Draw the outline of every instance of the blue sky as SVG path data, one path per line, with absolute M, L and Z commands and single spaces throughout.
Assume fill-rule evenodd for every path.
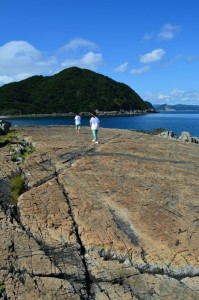
M 199 104 L 199 19 L 198 15 L 199 9 L 199 0 L 193 0 L 50 0 L 1 0 L 0 13 L 0 85 L 15 81 L 19 81 L 34 75 L 50 76 L 72 66 L 76 66 L 94 71 L 126 84 L 136 91 L 144 100 L 149 101 L 153 104 L 161 103 L 174 104 Z

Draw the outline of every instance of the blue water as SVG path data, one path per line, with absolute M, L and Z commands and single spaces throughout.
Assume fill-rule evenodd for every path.
M 124 117 L 120 116 L 116 117 L 100 117 L 101 127 L 108 128 L 128 129 L 141 130 L 151 130 L 155 128 L 162 128 L 173 131 L 177 136 L 183 131 L 188 131 L 192 136 L 199 137 L 199 112 L 160 112 L 162 113 L 157 113 Z M 59 125 L 74 125 L 74 117 L 31 117 L 27 118 L 12 118 L 6 119 L 12 122 L 12 126 L 36 126 Z M 89 118 L 82 118 L 82 126 L 89 126 Z

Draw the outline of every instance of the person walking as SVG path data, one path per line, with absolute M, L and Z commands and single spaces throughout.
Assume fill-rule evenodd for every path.
M 80 133 L 81 121 L 81 116 L 77 113 L 76 112 L 75 116 L 74 120 L 75 118 L 75 123 L 76 133 L 79 134 Z
M 93 111 L 92 116 L 90 120 L 90 127 L 92 131 L 92 134 L 93 138 L 92 142 L 95 142 L 97 144 L 99 143 L 98 138 L 98 132 L 100 125 L 100 121 L 98 117 L 97 118 L 95 111 L 94 113 Z

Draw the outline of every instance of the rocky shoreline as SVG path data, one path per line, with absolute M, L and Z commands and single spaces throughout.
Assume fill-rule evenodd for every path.
M 88 300 L 155 299 L 199 299 L 199 261 L 198 180 L 199 174 L 198 145 L 177 139 L 166 139 L 156 135 L 127 130 L 101 129 L 99 133 L 100 145 L 92 144 L 90 129 L 86 127 L 82 128 L 80 135 L 76 135 L 73 126 L 35 126 L 11 129 L 15 135 L 11 143 L 0 148 L 0 253 L 0 291 L 5 299 L 56 299 Z M 23 185 L 16 203 L 13 203 L 10 181 L 16 175 L 22 177 Z M 33 150 L 20 161 L 13 161 L 10 148 L 28 147 Z
M 185 142 L 189 142 L 197 144 L 199 144 L 199 138 L 197 137 L 193 137 L 189 132 L 185 131 L 181 132 L 182 133 L 178 136 L 172 131 L 167 130 L 163 128 L 156 128 L 152 130 L 143 131 L 145 130 L 138 130 L 138 132 L 141 132 L 152 135 L 157 135 L 163 138 L 176 140 L 180 140 Z
M 151 108 L 152 109 L 144 110 L 132 110 L 128 111 L 124 110 L 116 111 L 102 111 L 96 110 L 96 113 L 100 116 L 123 116 L 136 115 L 150 113 L 159 113 L 156 110 Z M 66 113 L 61 113 L 43 114 L 34 114 L 20 115 L 16 115 L 2 116 L 0 117 L 7 118 L 13 118 L 32 117 L 72 117 L 76 114 L 73 112 L 70 112 Z M 89 117 L 91 114 L 91 112 L 81 112 L 78 114 L 85 117 Z

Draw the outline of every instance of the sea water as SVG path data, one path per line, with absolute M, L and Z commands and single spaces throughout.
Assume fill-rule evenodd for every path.
M 133 130 L 152 130 L 158 128 L 163 128 L 167 130 L 173 131 L 176 135 L 180 135 L 182 131 L 187 131 L 193 136 L 199 138 L 199 112 L 184 112 L 169 112 L 153 113 L 141 115 L 126 116 L 106 117 L 99 117 L 100 119 L 101 127 L 108 128 L 128 129 Z M 12 126 L 38 126 L 61 125 L 74 125 L 74 117 L 24 117 L 22 118 L 7 118 L 8 121 L 11 121 Z M 89 126 L 89 122 L 90 118 L 86 117 L 82 119 L 82 126 Z

